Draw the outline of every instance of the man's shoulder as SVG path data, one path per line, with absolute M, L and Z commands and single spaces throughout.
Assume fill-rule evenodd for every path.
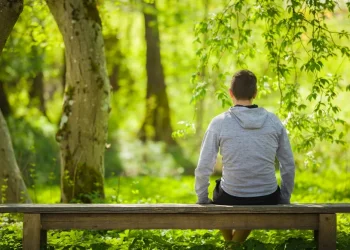
M 267 110 L 266 110 L 268 118 L 273 124 L 279 127 L 284 127 L 279 117 L 274 113 Z
M 209 127 L 210 130 L 215 131 L 219 131 L 221 129 L 222 125 L 222 124 L 227 116 L 228 116 L 228 112 L 226 112 L 228 111 L 224 112 L 214 117 L 211 121 Z
M 224 120 L 231 116 L 229 111 L 226 111 L 216 116 L 212 119 L 212 122 L 220 124 L 219 123 L 225 122 L 224 121 Z
M 227 116 L 229 112 L 227 111 L 224 112 L 216 116 L 211 120 L 214 121 L 214 120 L 220 122 L 218 121 L 223 121 Z

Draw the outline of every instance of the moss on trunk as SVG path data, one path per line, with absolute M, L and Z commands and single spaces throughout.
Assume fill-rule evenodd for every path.
M 85 163 L 81 163 L 73 165 L 66 164 L 65 167 L 63 179 L 63 184 L 64 196 L 62 196 L 62 202 L 68 203 L 73 202 L 93 203 L 95 201 L 99 200 L 104 199 L 104 191 L 103 186 L 104 182 L 103 177 L 100 172 L 96 170 L 96 167 L 89 166 Z
M 87 12 L 87 18 L 88 18 L 94 21 L 100 25 L 101 26 L 102 26 L 102 22 L 97 9 L 96 5 L 96 1 L 94 0 L 85 0 L 83 3 L 85 8 Z

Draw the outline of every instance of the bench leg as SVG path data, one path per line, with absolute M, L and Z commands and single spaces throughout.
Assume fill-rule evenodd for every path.
M 47 248 L 47 230 L 41 230 L 40 233 L 40 250 L 46 250 Z
M 315 230 L 314 233 L 314 237 L 317 245 L 317 249 L 320 250 L 336 250 L 336 214 L 320 214 L 319 217 L 319 230 Z
M 24 214 L 23 231 L 23 250 L 44 249 L 46 249 L 47 239 L 47 235 L 46 230 L 41 230 L 41 223 L 40 214 Z

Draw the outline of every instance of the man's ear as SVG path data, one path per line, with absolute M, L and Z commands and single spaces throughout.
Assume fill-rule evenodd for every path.
M 254 94 L 252 99 L 255 99 L 257 95 L 257 91 L 256 90 L 255 94 Z
M 230 97 L 233 98 L 234 98 L 234 95 L 231 88 L 229 90 Z

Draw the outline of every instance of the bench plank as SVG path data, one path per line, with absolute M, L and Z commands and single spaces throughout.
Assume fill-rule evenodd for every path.
M 208 215 L 202 214 L 42 214 L 42 227 L 47 230 L 52 229 L 93 229 L 97 230 L 108 229 L 195 229 L 284 229 L 318 229 L 319 223 L 319 216 L 316 214 L 282 214 L 278 215 L 274 214 L 212 214 Z
M 249 214 L 256 213 L 260 214 L 269 213 L 301 213 L 314 213 L 318 214 L 323 213 L 327 214 L 336 213 L 350 213 L 350 204 L 301 204 L 283 205 L 261 206 L 235 206 L 213 205 L 181 204 L 8 204 L 0 205 L 0 213 L 83 213 L 139 213 L 144 214 L 148 213 L 155 214 L 168 214 L 172 213 L 176 214 L 181 213 L 201 213 L 205 214 L 212 213 L 244 213 Z

